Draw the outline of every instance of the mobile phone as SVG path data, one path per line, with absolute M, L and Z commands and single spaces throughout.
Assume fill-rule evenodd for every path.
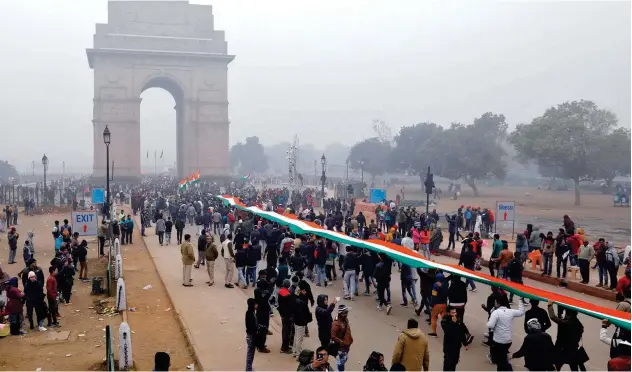
M 317 360 L 322 361 L 324 358 L 325 357 L 321 354 L 317 354 Z

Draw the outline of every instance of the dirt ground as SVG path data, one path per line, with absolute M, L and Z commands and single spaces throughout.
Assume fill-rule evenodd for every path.
M 62 317 L 59 321 L 62 327 L 44 332 L 30 331 L 26 336 L 10 336 L 0 340 L 0 370 L 35 370 L 39 368 L 46 370 L 103 370 L 106 352 L 105 339 L 105 326 L 110 323 L 114 332 L 115 359 L 118 355 L 118 327 L 122 320 L 121 315 L 106 310 L 114 304 L 114 298 L 103 295 L 91 295 L 91 284 L 74 281 L 72 304 L 59 308 Z M 133 245 L 122 246 L 123 252 L 128 307 L 135 310 L 127 312 L 128 321 L 133 333 L 132 341 L 135 370 L 153 370 L 154 352 L 167 351 L 171 356 L 172 370 L 185 370 L 194 360 L 175 314 L 170 310 L 172 306 L 138 231 L 136 230 Z M 24 216 L 17 227 L 21 236 L 19 248 L 28 231 L 35 231 L 36 258 L 46 274 L 53 251 L 51 231 L 54 219 L 63 220 L 63 215 Z M 88 277 L 105 276 L 106 261 L 97 258 L 97 243 L 89 240 Z M 7 266 L 8 251 L 6 234 L 0 240 L 0 263 L 3 269 L 13 276 L 23 268 L 20 248 L 18 251 L 18 263 Z M 53 331 L 70 331 L 69 339 L 62 341 L 46 340 Z M 105 314 L 98 314 L 104 306 Z M 143 290 L 150 283 L 151 289 Z
M 455 212 L 461 205 L 468 206 L 477 206 L 494 209 L 497 201 L 516 201 L 516 218 L 515 231 L 523 231 L 528 223 L 540 226 L 540 230 L 555 232 L 562 225 L 562 216 L 568 214 L 578 227 L 583 227 L 591 243 L 601 237 L 614 241 L 616 246 L 625 246 L 630 244 L 631 222 L 629 207 L 613 207 L 611 196 L 586 191 L 581 194 L 581 206 L 574 206 L 574 191 L 550 191 L 533 187 L 490 187 L 479 185 L 479 196 L 475 197 L 469 187 L 463 185 L 461 194 L 458 200 L 452 200 L 447 192 L 448 184 L 436 185 L 443 190 L 443 196 L 435 207 L 440 214 Z M 424 200 L 425 196 L 418 185 L 405 185 L 404 194 L 406 200 Z M 388 197 L 394 199 L 401 189 L 403 185 L 392 185 L 387 192 Z M 504 233 L 511 233 L 511 222 L 503 226 L 497 228 Z

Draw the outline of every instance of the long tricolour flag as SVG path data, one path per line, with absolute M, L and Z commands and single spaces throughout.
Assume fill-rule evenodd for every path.
M 452 264 L 444 264 L 426 259 L 418 253 L 401 246 L 380 240 L 361 240 L 336 232 L 325 229 L 314 223 L 297 219 L 295 215 L 277 213 L 263 210 L 256 206 L 248 207 L 237 198 L 229 195 L 217 195 L 224 203 L 237 208 L 289 227 L 295 234 L 312 234 L 341 243 L 384 253 L 396 260 L 415 268 L 435 268 L 452 274 L 456 274 L 484 284 L 496 286 L 522 297 L 548 302 L 553 302 L 567 308 L 572 309 L 592 317 L 600 319 L 607 319 L 611 323 L 629 330 L 631 326 L 630 314 L 579 300 L 570 297 L 501 279 L 476 271 L 466 269 L 460 266 Z

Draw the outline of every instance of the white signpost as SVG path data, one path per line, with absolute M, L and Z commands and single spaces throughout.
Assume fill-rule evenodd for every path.
M 516 209 L 515 205 L 515 201 L 496 201 L 495 223 L 495 230 L 496 232 L 496 227 L 499 222 L 512 222 L 512 239 L 515 232 L 515 213 Z
M 83 211 L 81 212 L 72 212 L 72 218 L 71 225 L 73 233 L 78 232 L 82 236 L 96 236 L 98 232 L 98 215 L 97 211 Z

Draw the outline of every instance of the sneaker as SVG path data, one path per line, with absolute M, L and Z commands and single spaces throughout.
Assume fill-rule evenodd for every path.
M 47 331 L 47 328 L 46 328 L 42 326 L 41 326 L 38 328 L 40 332 L 42 332 Z
M 62 326 L 58 323 L 54 323 L 52 327 L 56 328 L 60 328 Z
M 434 338 L 438 337 L 437 333 L 433 332 L 427 334 L 429 335 L 427 336 L 436 337 Z
M 225 287 L 228 288 L 233 288 L 235 287 L 231 284 L 225 284 Z
M 487 354 L 486 356 L 488 361 L 489 361 L 490 364 L 494 364 L 493 362 L 490 354 Z
M 378 305 L 377 308 L 378 311 L 382 311 L 383 309 L 381 305 Z
M 262 353 L 270 353 L 270 350 L 267 348 L 266 347 L 258 349 L 259 352 Z
M 392 310 L 392 306 L 390 305 L 388 305 L 386 309 L 386 314 L 389 315 L 390 315 L 390 314 Z
M 406 303 L 401 303 L 400 305 L 403 307 L 407 307 L 409 305 Z
M 372 295 L 368 292 L 364 292 L 364 296 L 370 296 Z
M 601 287 L 604 285 L 600 283 L 601 284 L 597 284 L 596 287 Z
M 477 292 L 477 288 L 473 288 L 469 290 L 472 292 Z
M 280 353 L 285 354 L 292 354 L 292 351 L 289 349 L 282 349 L 281 348 Z

